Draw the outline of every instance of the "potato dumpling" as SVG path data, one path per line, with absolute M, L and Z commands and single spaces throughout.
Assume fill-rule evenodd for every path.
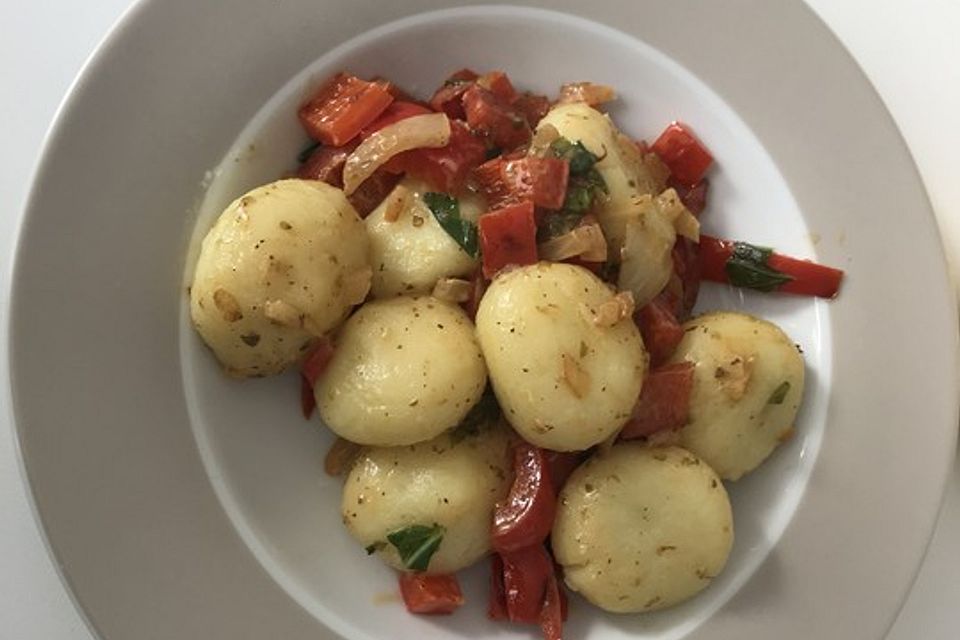
M 644 195 L 658 195 L 663 189 L 669 172 L 654 154 L 641 154 L 635 143 L 620 132 L 608 116 L 583 103 L 558 104 L 541 121 L 537 129 L 551 124 L 564 137 L 572 141 L 580 141 L 587 149 L 600 158 L 595 167 L 604 179 L 608 189 L 608 198 L 595 212 L 615 256 L 623 245 L 627 221 L 635 217 L 638 210 L 638 199 Z
M 538 263 L 498 275 L 481 300 L 477 316 L 477 333 L 497 398 L 509 423 L 528 441 L 542 447 L 562 451 L 583 450 L 610 437 L 624 424 L 637 400 L 648 360 L 639 331 L 629 316 L 618 319 L 612 324 L 601 321 L 611 305 L 619 305 L 613 291 L 585 268 L 561 263 Z
M 477 261 L 463 250 L 459 245 L 440 225 L 421 197 L 425 193 L 431 191 L 425 184 L 408 178 L 401 182 L 387 198 L 364 220 L 371 241 L 371 263 L 373 267 L 372 293 L 376 297 L 387 297 L 402 294 L 417 294 L 430 293 L 439 278 L 465 276 L 475 271 Z M 467 195 L 459 199 L 461 216 L 474 221 L 486 208 L 478 196 Z
M 723 479 L 735 480 L 760 465 L 780 443 L 791 434 L 804 388 L 804 364 L 796 346 L 784 332 L 774 324 L 742 313 L 719 312 L 702 315 L 685 323 L 685 335 L 671 359 L 675 362 L 689 361 L 695 364 L 695 369 L 688 424 L 680 430 L 680 444 L 706 460 Z
M 616 613 L 652 611 L 676 604 L 703 590 L 725 565 L 733 543 L 733 526 L 731 506 L 723 484 L 712 469 L 692 453 L 677 447 L 648 447 L 638 442 L 615 445 L 608 453 L 595 455 L 574 472 L 562 490 L 551 539 L 555 558 L 562 565 L 567 585 L 601 608 Z
M 204 237 L 190 290 L 192 323 L 230 375 L 255 376 L 277 373 L 298 360 L 313 339 L 333 329 L 344 319 L 351 307 L 364 299 L 370 287 L 369 241 L 358 215 L 340 190 L 319 181 L 283 180 L 254 189 L 231 203 Z
M 350 317 L 336 337 L 333 358 L 315 386 L 316 402 L 323 421 L 340 436 L 358 444 L 385 446 L 410 444 L 430 439 L 459 423 L 480 397 L 486 384 L 486 370 L 472 323 L 459 307 L 428 297 L 401 297 L 368 302 Z
M 464 435 L 456 431 L 412 446 L 366 449 L 354 464 L 345 482 L 342 503 L 343 520 L 351 535 L 364 547 L 377 550 L 381 559 L 401 571 L 404 567 L 396 548 L 388 542 L 388 535 L 411 526 L 442 527 L 442 539 L 427 567 L 430 573 L 451 573 L 473 564 L 490 551 L 490 530 L 495 502 L 505 497 L 509 489 L 508 430 L 487 424 L 478 434 Z

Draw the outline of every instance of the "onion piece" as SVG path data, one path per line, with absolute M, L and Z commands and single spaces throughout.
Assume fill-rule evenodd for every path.
M 608 85 L 596 84 L 589 82 L 581 82 L 561 85 L 558 101 L 560 103 L 585 103 L 590 106 L 595 106 L 609 102 L 616 99 L 616 93 L 614 89 Z
M 699 242 L 700 224 L 698 220 L 683 203 L 674 189 L 670 188 L 661 193 L 656 200 L 656 204 L 659 209 L 667 218 L 671 220 L 677 233 L 693 242 Z
M 344 194 L 351 195 L 360 184 L 394 156 L 403 152 L 419 148 L 437 148 L 446 146 L 449 141 L 451 129 L 448 117 L 441 112 L 408 117 L 389 125 L 372 134 L 363 141 L 346 160 L 343 173 Z
M 470 299 L 473 287 L 473 283 L 466 280 L 455 278 L 441 278 L 436 283 L 432 293 L 433 297 L 446 302 L 459 303 L 465 302 Z
M 589 262 L 604 262 L 607 258 L 607 243 L 599 223 L 578 226 L 567 233 L 547 241 L 538 246 L 538 255 L 541 259 L 556 262 L 576 257 Z
M 539 157 L 546 157 L 552 143 L 561 137 L 558 129 L 553 125 L 548 122 L 537 127 L 531 140 L 528 152 L 528 156 Z
M 602 328 L 608 328 L 614 326 L 625 318 L 629 318 L 633 315 L 635 308 L 634 298 L 632 293 L 628 291 L 624 291 L 616 294 L 609 300 L 597 307 L 594 313 L 587 309 L 590 314 L 589 318 L 593 325 Z

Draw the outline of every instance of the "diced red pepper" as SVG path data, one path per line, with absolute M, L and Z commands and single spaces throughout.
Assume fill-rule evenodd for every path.
M 416 149 L 400 154 L 389 161 L 385 167 L 389 171 L 397 173 L 404 172 L 424 180 L 433 188 L 439 191 L 450 193 L 458 193 L 470 172 L 484 160 L 486 151 L 485 143 L 470 131 L 463 122 L 454 120 L 451 124 L 451 135 L 448 143 L 445 147 Z
M 686 127 L 680 123 L 672 122 L 650 147 L 670 169 L 672 177 L 680 183 L 689 186 L 693 186 L 701 180 L 713 161 L 712 155 Z
M 542 544 L 509 553 L 495 555 L 491 565 L 492 573 L 490 601 L 488 607 L 488 617 L 499 620 L 505 619 L 518 623 L 539 624 L 546 640 L 560 640 L 562 636 L 562 624 L 566 616 L 566 597 L 558 580 L 553 560 Z
M 378 206 L 394 188 L 402 176 L 386 171 L 381 167 L 359 185 L 354 192 L 347 197 L 359 215 L 364 218 Z
M 502 71 L 492 71 L 482 75 L 476 79 L 476 83 L 480 86 L 492 92 L 498 99 L 507 104 L 513 103 L 518 96 L 517 92 L 513 86 L 506 73 Z
M 679 322 L 688 318 L 696 304 L 699 292 L 701 278 L 700 245 L 684 237 L 678 237 L 672 252 L 672 259 L 675 273 L 679 279 L 681 286 L 681 299 L 675 314 Z
M 356 143 L 352 143 L 345 146 L 333 147 L 322 145 L 315 150 L 299 168 L 297 176 L 302 179 L 309 179 L 322 181 L 342 189 L 343 184 L 342 180 L 343 168 L 346 160 L 356 147 Z
M 560 452 L 549 450 L 544 450 L 546 459 L 555 493 L 559 493 L 566 481 L 575 469 L 580 465 L 584 458 L 582 452 Z
M 436 111 L 445 113 L 452 119 L 464 120 L 466 117 L 462 102 L 463 93 L 472 86 L 474 81 L 480 76 L 470 69 L 463 69 L 452 74 L 434 94 L 430 100 L 429 104 Z
M 774 252 L 770 256 L 766 263 L 767 267 L 791 277 L 791 280 L 779 286 L 776 291 L 780 292 L 828 298 L 836 297 L 844 275 L 843 271 L 813 262 L 782 255 Z M 700 235 L 700 255 L 702 267 L 702 279 L 725 283 L 729 282 L 726 269 L 727 261 L 733 253 L 736 242 L 718 239 L 710 236 Z
M 507 552 L 542 543 L 549 534 L 552 527 L 556 510 L 556 496 L 545 451 L 521 440 L 514 448 L 514 459 L 513 464 L 514 478 L 508 495 L 504 501 L 496 505 L 491 533 L 492 548 L 500 552 Z
M 372 122 L 361 130 L 359 135 L 361 139 L 365 138 L 377 131 L 389 125 L 410 117 L 417 115 L 422 115 L 432 113 L 431 110 L 419 104 L 411 102 L 395 100 Z
M 431 575 L 419 573 L 401 573 L 399 579 L 401 594 L 407 609 L 412 613 L 421 614 L 450 614 L 465 602 L 458 581 L 454 575 Z
M 340 73 L 325 85 L 308 101 L 301 107 L 298 113 L 301 123 L 308 134 L 313 138 L 328 146 L 342 146 L 358 135 L 361 130 L 372 122 L 389 106 L 393 99 L 385 82 L 367 82 L 347 73 Z
M 301 407 L 303 414 L 306 419 L 310 418 L 315 408 L 315 398 L 313 390 L 317 381 L 326 369 L 333 355 L 333 345 L 327 338 L 322 338 L 317 343 L 307 354 L 301 366 Z
M 684 185 L 671 177 L 667 182 L 667 186 L 675 189 L 681 201 L 693 215 L 699 217 L 702 213 L 706 206 L 709 187 L 709 181 L 705 178 L 691 186 Z
M 569 174 L 569 165 L 567 161 L 556 158 L 541 158 L 526 156 L 519 159 L 507 159 L 499 157 L 485 163 L 476 169 L 475 176 L 479 186 L 486 196 L 492 208 L 498 208 L 526 200 L 530 200 L 538 207 L 549 209 L 559 209 L 563 204 L 566 193 Z
M 486 278 L 491 279 L 503 268 L 509 265 L 529 265 L 537 262 L 536 228 L 533 203 L 528 201 L 518 204 L 509 206 L 481 215 L 478 221 L 479 238 L 481 247 L 483 273 Z
M 686 423 L 689 415 L 690 400 L 694 379 L 694 364 L 689 361 L 664 365 L 650 372 L 644 381 L 641 393 L 631 418 L 620 432 L 620 438 L 629 439 L 648 436 L 659 431 L 682 428 Z
M 494 145 L 502 149 L 513 149 L 529 141 L 532 134 L 531 130 L 523 114 L 497 97 L 493 92 L 474 84 L 463 93 L 463 105 L 467 121 L 471 128 L 486 135 Z
M 656 367 L 667 360 L 673 353 L 684 335 L 683 329 L 666 303 L 658 297 L 640 309 L 635 314 L 635 320 L 640 330 L 646 348 L 651 358 L 651 366 Z
M 550 101 L 546 96 L 525 92 L 519 95 L 513 103 L 513 107 L 526 117 L 525 118 L 530 127 L 535 128 L 550 110 Z

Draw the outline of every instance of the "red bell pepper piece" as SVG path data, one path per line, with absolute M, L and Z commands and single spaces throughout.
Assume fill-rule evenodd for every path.
M 426 181 L 431 187 L 439 191 L 450 193 L 458 193 L 470 172 L 485 159 L 486 148 L 482 140 L 472 133 L 463 122 L 454 120 L 451 124 L 451 135 L 448 143 L 445 147 L 416 149 L 400 154 L 389 161 L 385 167 L 389 171 L 397 173 L 405 172 Z
M 584 460 L 584 456 L 582 452 L 560 452 L 549 450 L 543 450 L 546 457 L 547 465 L 550 471 L 549 475 L 551 479 L 555 493 L 559 493 L 566 481 L 572 473 L 580 464 Z
M 387 171 L 381 167 L 359 185 L 355 191 L 351 194 L 347 198 L 359 215 L 364 218 L 383 202 L 386 197 L 394 188 L 402 176 Z
M 492 565 L 491 596 L 487 614 L 493 619 L 506 619 L 512 622 L 539 624 L 546 640 L 560 640 L 562 633 L 562 623 L 565 617 L 565 598 L 557 577 L 553 561 L 543 545 L 537 545 L 510 553 L 495 555 Z
M 681 298 L 675 315 L 679 322 L 689 317 L 696 303 L 699 292 L 701 278 L 700 245 L 684 237 L 678 237 L 672 252 L 672 259 L 675 273 L 681 282 Z
M 419 614 L 450 614 L 465 602 L 458 581 L 454 575 L 431 575 L 419 573 L 401 573 L 399 579 L 401 594 L 408 611 Z
M 562 207 L 566 195 L 569 172 L 569 163 L 565 160 L 554 158 L 540 158 L 528 156 L 518 159 L 495 158 L 478 167 L 474 174 L 480 187 L 487 197 L 492 208 L 497 208 L 530 199 L 535 206 L 550 209 L 558 209 Z
M 773 252 L 767 259 L 764 266 L 790 279 L 774 289 L 779 292 L 828 298 L 834 298 L 837 294 L 845 272 L 810 261 L 790 257 Z M 700 253 L 703 279 L 718 282 L 729 283 L 728 262 L 735 250 L 736 242 L 718 239 L 710 236 L 700 235 Z
M 514 479 L 505 501 L 496 505 L 491 533 L 492 547 L 499 552 L 507 552 L 542 543 L 549 534 L 552 527 L 556 510 L 556 496 L 547 457 L 543 449 L 522 441 L 514 447 Z
M 428 104 L 436 111 L 446 113 L 450 118 L 464 120 L 466 117 L 462 102 L 462 97 L 465 91 L 470 88 L 479 76 L 470 69 L 461 69 L 450 76 L 431 98 Z
M 691 187 L 701 180 L 713 161 L 713 157 L 709 152 L 685 126 L 677 122 L 672 122 L 650 147 L 670 169 L 672 177 L 681 184 Z
M 422 115 L 432 113 L 431 110 L 419 104 L 406 101 L 395 100 L 372 122 L 361 130 L 359 134 L 360 138 L 365 138 L 377 131 L 389 125 L 410 117 L 417 115 Z
M 529 265 L 537 262 L 536 228 L 533 203 L 528 201 L 518 204 L 509 206 L 481 215 L 478 221 L 479 238 L 481 247 L 483 273 L 486 278 L 491 279 L 503 268 L 509 265 Z
M 526 117 L 525 118 L 530 127 L 535 128 L 543 117 L 549 112 L 550 106 L 550 101 L 546 96 L 526 92 L 519 94 L 513 103 L 513 107 Z
M 689 416 L 690 400 L 694 379 L 694 364 L 689 361 L 664 365 L 650 372 L 644 381 L 641 393 L 631 418 L 619 433 L 622 440 L 648 436 L 659 431 L 671 429 L 679 429 L 685 425 Z
M 476 83 L 480 86 L 490 91 L 500 100 L 506 104 L 511 104 L 517 99 L 518 95 L 507 74 L 502 71 L 492 71 L 482 75 L 476 79 Z
M 326 145 L 339 146 L 346 144 L 359 134 L 361 130 L 375 120 L 393 101 L 386 82 L 367 82 L 347 73 L 340 73 L 325 85 L 299 109 L 298 115 L 302 125 L 310 136 Z
M 471 319 L 475 320 L 478 308 L 481 300 L 486 290 L 486 280 L 483 275 L 482 269 L 477 269 L 471 278 L 472 285 L 469 298 L 461 305 L 464 310 Z
M 671 356 L 684 335 L 684 331 L 666 302 L 662 298 L 658 297 L 635 312 L 635 320 L 640 330 L 646 348 L 651 358 L 651 366 L 655 367 L 664 362 Z
M 699 217 L 702 213 L 706 206 L 709 187 L 709 181 L 705 178 L 690 186 L 681 183 L 672 177 L 667 181 L 667 186 L 675 189 L 681 201 L 693 215 Z
M 306 419 L 310 418 L 315 408 L 314 388 L 318 379 L 326 369 L 333 355 L 333 346 L 328 339 L 322 338 L 317 343 L 307 354 L 301 366 L 301 407 L 303 414 Z
M 297 176 L 302 179 L 309 179 L 322 181 L 342 189 L 343 184 L 342 179 L 344 165 L 347 158 L 356 147 L 356 142 L 344 146 L 334 147 L 322 145 L 312 152 L 305 162 L 298 169 Z
M 493 92 L 474 84 L 463 93 L 463 105 L 467 121 L 471 128 L 486 135 L 496 147 L 507 150 L 512 149 L 528 142 L 532 134 L 530 127 L 522 113 L 496 96 Z

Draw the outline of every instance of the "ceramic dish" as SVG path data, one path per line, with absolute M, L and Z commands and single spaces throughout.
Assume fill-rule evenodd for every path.
M 577 638 L 769 638 L 881 639 L 909 587 L 932 529 L 952 454 L 957 420 L 957 320 L 932 213 L 907 150 L 876 95 L 828 30 L 801 4 L 748 2 L 729 7 L 687 3 L 563 2 L 448 8 L 444 2 L 306 2 L 202 5 L 143 1 L 120 23 L 76 84 L 47 145 L 19 240 L 9 337 L 13 404 L 25 467 L 51 550 L 91 626 L 106 640 L 143 637 L 145 628 L 158 638 L 453 638 L 530 637 L 530 630 L 499 627 L 483 617 L 484 571 L 464 576 L 468 606 L 449 619 L 413 618 L 393 596 L 394 577 L 349 541 L 338 519 L 339 481 L 322 475 L 321 460 L 330 436 L 298 415 L 295 375 L 241 383 L 225 379 L 189 327 L 183 285 L 196 237 L 231 198 L 288 170 L 304 140 L 292 113 L 315 82 L 338 69 L 389 77 L 413 92 L 425 93 L 453 68 L 504 68 L 523 87 L 544 92 L 571 78 L 610 83 L 622 94 L 614 116 L 632 135 L 651 136 L 673 117 L 692 122 L 718 161 L 705 228 L 721 236 L 742 237 L 844 268 L 848 273 L 839 301 L 829 302 L 747 295 L 711 287 L 697 307 L 744 309 L 778 322 L 805 350 L 809 386 L 795 437 L 756 473 L 731 487 L 738 535 L 728 569 L 706 592 L 678 608 L 643 616 L 607 616 L 574 599 L 567 634 Z

